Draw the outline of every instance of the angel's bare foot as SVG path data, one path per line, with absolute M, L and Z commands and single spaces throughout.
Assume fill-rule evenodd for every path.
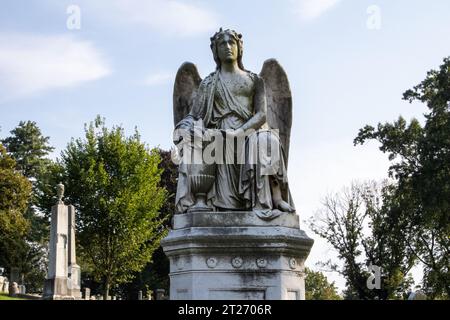
M 282 198 L 281 192 L 279 184 L 276 180 L 277 179 L 271 179 L 271 183 L 272 199 L 274 206 L 274 208 L 278 209 L 283 212 L 286 212 L 291 213 L 295 212 L 295 209 L 285 201 Z
M 295 209 L 291 206 L 285 201 L 283 200 L 281 200 L 276 203 L 275 204 L 276 208 L 283 212 L 291 213 L 295 212 Z

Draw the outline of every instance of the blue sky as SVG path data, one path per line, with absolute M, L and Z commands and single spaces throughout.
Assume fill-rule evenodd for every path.
M 106 118 L 108 125 L 122 124 L 130 135 L 136 125 L 149 146 L 171 147 L 173 81 L 177 68 L 185 61 L 195 62 L 204 78 L 215 66 L 209 48 L 209 38 L 219 27 L 232 28 L 242 33 L 244 38 L 244 66 L 258 73 L 265 59 L 277 58 L 288 74 L 293 95 L 294 108 L 289 175 L 292 193 L 302 221 L 308 219 L 320 206 L 320 199 L 328 192 L 334 191 L 356 179 L 381 179 L 386 177 L 388 162 L 375 143 L 353 148 L 352 140 L 363 125 L 394 120 L 400 115 L 422 119 L 425 107 L 419 104 L 410 104 L 401 100 L 402 93 L 421 81 L 429 69 L 438 67 L 444 57 L 450 54 L 450 2 L 446 0 L 421 1 L 401 0 L 307 0 L 249 1 L 83 0 L 4 0 L 0 7 L 0 137 L 4 137 L 22 120 L 35 120 L 55 148 L 55 158 L 72 138 L 83 136 L 83 124 L 93 120 L 98 113 Z M 307 265 L 335 256 L 324 241 L 317 239 Z M 77 5 L 80 10 L 80 29 L 67 29 L 67 7 Z M 329 275 L 342 288 L 343 279 Z M 369 27 L 374 20 L 378 28 Z

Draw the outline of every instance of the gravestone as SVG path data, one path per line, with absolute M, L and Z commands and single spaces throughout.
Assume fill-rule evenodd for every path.
M 3 293 L 9 294 L 9 282 L 7 278 L 6 279 L 3 284 L 3 288 L 2 289 Z
M 6 277 L 2 276 L 0 276 L 0 293 L 3 293 L 4 291 L 4 287 L 3 289 L 4 284 L 6 281 Z
M 26 294 L 26 286 L 24 285 L 20 285 L 18 286 L 19 288 L 19 293 L 22 294 Z
M 408 300 L 427 300 L 427 297 L 425 293 L 421 290 L 418 290 L 414 292 L 411 292 L 409 296 L 408 295 Z
M 138 291 L 138 300 L 143 300 L 143 292 L 142 291 Z
M 165 300 L 165 290 L 163 289 L 157 289 L 156 292 L 156 300 Z
M 19 294 L 20 292 L 19 287 L 17 283 L 18 282 L 11 282 L 11 284 L 9 288 L 9 295 L 13 297 Z
M 90 300 L 90 288 L 84 288 L 84 300 Z

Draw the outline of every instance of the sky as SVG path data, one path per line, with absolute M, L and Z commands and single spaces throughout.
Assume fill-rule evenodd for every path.
M 422 81 L 428 70 L 438 67 L 450 52 L 450 2 L 446 0 L 421 1 L 401 0 L 250 0 L 243 1 L 120 0 L 3 0 L 0 9 L 0 138 L 4 138 L 22 119 L 35 121 L 56 149 L 51 157 L 56 158 L 71 139 L 83 136 L 84 125 L 99 115 L 106 118 L 107 126 L 122 125 L 129 135 L 137 127 L 144 141 L 151 147 L 171 148 L 173 124 L 172 107 L 173 82 L 177 70 L 184 61 L 195 62 L 203 78 L 216 68 L 209 47 L 209 37 L 221 27 L 234 29 L 244 35 L 244 67 L 258 73 L 266 59 L 276 58 L 287 72 L 293 96 L 293 120 L 289 165 L 290 188 L 303 228 L 316 242 L 305 265 L 319 271 L 316 262 L 336 258 L 335 252 L 309 230 L 306 221 L 320 209 L 323 197 L 357 180 L 380 180 L 387 177 L 388 160 L 375 141 L 355 148 L 352 141 L 364 125 L 396 120 L 400 114 L 407 119 L 416 118 L 422 121 L 426 107 L 418 103 L 410 104 L 402 99 L 402 93 Z M 341 290 L 344 286 L 344 280 L 333 273 L 326 273 Z

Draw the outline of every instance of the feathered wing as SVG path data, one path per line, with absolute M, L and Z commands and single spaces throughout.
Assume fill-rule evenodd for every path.
M 290 138 L 292 122 L 292 97 L 289 82 L 286 73 L 276 59 L 269 59 L 264 62 L 260 75 L 264 80 L 266 89 L 267 105 L 267 123 L 271 129 L 278 129 L 281 143 L 285 154 L 285 162 L 287 167 L 289 152 Z
M 193 102 L 197 93 L 198 88 L 202 80 L 197 69 L 196 65 L 190 62 L 185 62 L 179 68 L 175 79 L 173 95 L 173 107 L 174 125 L 175 125 L 184 118 L 186 117 L 192 108 Z

